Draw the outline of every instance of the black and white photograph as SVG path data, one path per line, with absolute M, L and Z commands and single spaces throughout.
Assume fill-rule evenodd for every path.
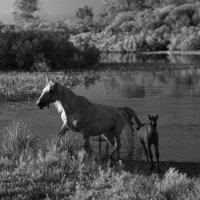
M 200 200 L 200 0 L 0 0 L 0 200 Z

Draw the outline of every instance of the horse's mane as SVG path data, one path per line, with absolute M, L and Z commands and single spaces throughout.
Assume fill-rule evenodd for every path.
M 81 105 L 81 107 L 83 107 L 85 103 L 87 103 L 85 104 L 91 103 L 88 99 L 82 96 L 77 95 L 71 90 L 63 86 L 58 83 L 56 83 L 59 88 L 64 92 L 64 91 L 67 92 L 67 97 L 68 99 L 66 103 L 69 103 L 70 101 L 70 105 L 67 106 L 69 106 L 73 109 L 76 109 L 77 107 L 77 106 Z M 60 113 L 64 111 L 64 108 L 60 100 L 57 100 L 55 103 L 55 107 L 56 107 L 58 112 L 60 112 Z

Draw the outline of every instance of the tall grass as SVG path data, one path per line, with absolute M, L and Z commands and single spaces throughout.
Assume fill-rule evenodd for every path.
M 53 72 L 55 73 L 50 72 L 46 73 L 36 72 L 28 73 L 30 72 L 4 72 L 0 74 L 0 101 L 25 101 L 30 100 L 28 101 L 36 100 L 36 99 L 40 94 L 46 83 L 46 79 L 45 77 L 47 76 L 54 79 L 67 87 L 72 88 L 82 83 L 84 85 L 88 86 L 89 84 L 93 84 L 95 80 L 99 78 L 101 76 L 97 74 L 99 73 L 92 73 L 88 72 L 70 72 L 66 73 L 60 72 Z
M 194 178 L 192 179 L 172 168 L 169 169 L 162 178 L 157 175 L 146 176 L 133 173 L 126 172 L 121 168 L 107 168 L 100 163 L 98 163 L 92 158 L 86 155 L 84 151 L 78 148 L 82 148 L 78 141 L 74 138 L 72 134 L 61 140 L 58 144 L 56 139 L 46 144 L 46 151 L 39 150 L 38 143 L 39 141 L 30 136 L 30 130 L 25 122 L 13 122 L 7 129 L 8 133 L 3 143 L 4 143 L 1 153 L 0 162 L 0 199 L 24 199 L 28 200 L 35 199 L 69 199 L 78 200 L 82 199 L 109 200 L 125 200 L 132 199 L 147 200 L 151 199 L 156 200 L 193 200 L 200 199 L 200 178 Z M 25 157 L 17 163 L 14 159 L 25 149 L 31 153 L 33 149 L 37 149 L 36 157 Z M 11 156 L 8 156 L 8 151 Z
M 13 160 L 18 160 L 23 157 L 27 158 L 29 156 L 36 156 L 39 149 L 41 147 L 39 138 L 33 135 L 31 132 L 30 126 L 25 122 L 15 121 L 13 121 L 7 128 L 4 136 L 4 140 L 2 144 L 2 149 L 3 155 Z

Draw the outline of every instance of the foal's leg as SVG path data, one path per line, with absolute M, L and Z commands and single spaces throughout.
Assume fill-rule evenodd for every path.
M 145 142 L 142 141 L 141 143 L 143 147 L 145 156 L 146 156 L 146 159 L 148 168 L 150 168 L 150 163 L 149 158 L 148 151 L 146 147 Z
M 153 155 L 151 149 L 151 144 L 148 144 L 148 153 L 150 158 L 150 162 L 151 166 L 150 164 L 150 170 L 153 170 L 155 168 L 153 162 Z
M 160 174 L 161 172 L 159 161 L 159 156 L 160 154 L 158 148 L 158 143 L 157 143 L 153 146 L 155 146 L 155 152 L 157 163 L 157 169 Z

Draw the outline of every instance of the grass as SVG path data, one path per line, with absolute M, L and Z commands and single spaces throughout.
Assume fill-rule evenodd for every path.
M 26 123 L 17 121 L 11 124 L 7 130 L 7 135 L 1 150 L 0 165 L 0 199 L 24 199 L 28 200 L 35 199 L 70 199 L 77 200 L 81 199 L 110 200 L 123 200 L 136 199 L 147 200 L 151 199 L 156 200 L 187 200 L 200 199 L 200 178 L 189 178 L 186 174 L 182 173 L 172 167 L 164 173 L 161 177 L 156 174 L 149 175 L 149 176 L 136 173 L 132 173 L 125 171 L 122 165 L 118 164 L 111 169 L 106 167 L 105 163 L 100 162 L 88 155 L 82 150 L 82 146 L 72 134 L 67 136 L 58 142 L 56 138 L 46 144 L 44 144 L 45 148 L 40 145 L 40 140 L 34 138 L 29 127 Z M 32 156 L 33 149 L 37 149 L 34 156 Z M 23 156 L 25 151 L 30 153 L 25 156 Z M 15 151 L 12 149 L 18 149 Z
M 31 101 L 36 100 L 36 99 L 40 94 L 46 83 L 46 76 L 48 76 L 48 78 L 53 78 L 67 87 L 72 88 L 82 83 L 87 87 L 88 85 L 93 83 L 95 80 L 99 78 L 99 77 L 98 73 L 92 73 L 88 71 L 89 72 L 70 72 L 66 73 L 62 72 L 42 72 L 44 73 L 38 72 L 2 72 L 0 75 L 0 101 Z
M 118 63 L 100 63 L 98 68 L 93 70 L 79 71 L 55 72 L 1 72 L 0 77 L 0 102 L 7 101 L 15 101 L 13 102 L 22 101 L 34 101 L 40 96 L 41 92 L 44 87 L 46 83 L 46 76 L 51 79 L 52 78 L 65 86 L 69 88 L 73 88 L 79 85 L 83 85 L 84 87 L 88 87 L 93 84 L 103 76 L 107 76 L 111 75 L 132 73 L 138 70 L 150 70 L 154 71 L 156 69 L 164 69 L 169 68 L 178 69 L 182 68 L 195 67 L 195 65 L 184 65 L 170 64 L 164 63 L 166 64 L 146 63 L 129 63 L 131 64 L 125 63 L 126 64 Z

